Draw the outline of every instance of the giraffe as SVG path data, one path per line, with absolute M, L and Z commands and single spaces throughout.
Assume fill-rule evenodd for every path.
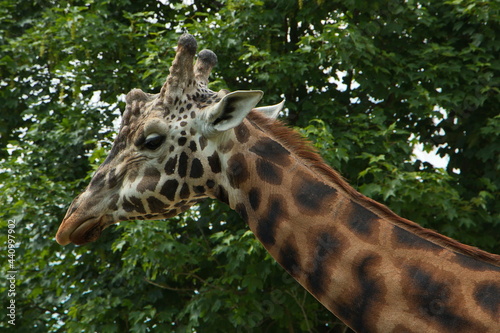
M 278 263 L 332 313 L 357 332 L 498 332 L 500 328 L 500 257 L 460 243 L 399 216 L 383 205 L 362 195 L 345 182 L 300 135 L 276 119 L 284 104 L 256 108 L 263 94 L 260 90 L 215 92 L 207 88 L 210 72 L 217 62 L 217 56 L 210 50 L 201 50 L 194 65 L 197 43 L 192 35 L 184 34 L 179 39 L 176 54 L 165 83 L 158 94 L 149 94 L 135 88 L 126 95 L 126 107 L 118 134 L 108 156 L 95 173 L 87 188 L 73 200 L 56 234 L 58 244 L 83 244 L 97 240 L 104 229 L 117 221 L 163 219 L 177 215 L 204 198 L 216 198 L 237 211 L 266 249 Z

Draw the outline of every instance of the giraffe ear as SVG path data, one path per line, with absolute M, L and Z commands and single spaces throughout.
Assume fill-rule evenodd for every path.
M 266 106 L 255 108 L 255 110 L 262 113 L 267 117 L 273 119 L 277 119 L 280 111 L 282 110 L 283 106 L 284 106 L 285 100 L 283 100 L 283 101 L 277 104 L 269 106 Z
M 263 92 L 257 90 L 253 91 L 236 91 L 226 95 L 216 104 L 208 109 L 205 119 L 204 130 L 205 134 L 210 136 L 217 133 L 226 131 L 239 125 L 251 110 L 253 109 L 263 96 Z

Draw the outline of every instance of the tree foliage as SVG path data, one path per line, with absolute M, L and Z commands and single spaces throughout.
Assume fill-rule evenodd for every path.
M 20 332 L 193 332 L 246 331 L 256 332 L 337 331 L 343 327 L 274 262 L 239 218 L 223 204 L 208 200 L 184 215 L 165 221 L 127 222 L 108 229 L 97 242 L 81 247 L 56 245 L 53 237 L 69 203 L 87 184 L 93 171 L 105 156 L 114 135 L 114 124 L 124 106 L 123 96 L 135 86 L 156 93 L 166 77 L 180 31 L 188 31 L 196 36 L 201 48 L 212 48 L 220 59 L 211 81 L 211 89 L 264 89 L 264 104 L 274 104 L 286 97 L 286 120 L 313 141 L 327 161 L 361 192 L 384 203 L 399 214 L 462 241 L 498 253 L 500 228 L 500 58 L 500 4 L 496 1 L 457 0 L 439 1 L 383 1 L 195 0 L 190 2 L 109 0 L 68 1 L 0 1 L 0 97 L 2 102 L 0 126 L 2 256 L 7 254 L 7 220 L 16 220 L 16 329 Z M 418 144 L 449 158 L 447 169 L 438 169 L 412 155 Z M 10 286 L 2 279 L 0 290 L 5 295 Z M 0 321 L 0 328 L 10 327 L 6 320 Z

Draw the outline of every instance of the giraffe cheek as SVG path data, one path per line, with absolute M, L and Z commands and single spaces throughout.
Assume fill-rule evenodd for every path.
M 200 178 L 203 176 L 204 172 L 203 166 L 201 162 L 198 158 L 194 158 L 192 161 L 191 169 L 190 174 L 190 178 Z
M 146 214 L 146 211 L 143 204 L 141 199 L 133 196 L 132 196 L 128 198 L 124 197 L 123 200 L 122 206 L 125 211 L 130 212 L 137 212 L 141 214 Z
M 160 190 L 160 194 L 161 194 L 166 197 L 169 201 L 174 201 L 176 192 L 179 185 L 178 181 L 174 179 L 168 179 L 163 185 Z
M 146 198 L 150 214 L 151 213 L 160 213 L 164 211 L 166 206 L 167 206 L 165 203 L 153 196 Z
M 150 167 L 146 169 L 144 175 L 141 180 L 137 186 L 137 190 L 139 193 L 143 193 L 148 190 L 152 192 L 154 192 L 155 188 L 161 177 L 161 175 L 159 171 L 155 168 Z
M 166 174 L 169 175 L 173 174 L 175 172 L 175 168 L 177 164 L 177 160 L 178 158 L 176 154 L 175 156 L 170 158 L 166 163 L 164 169 Z
M 185 199 L 189 198 L 189 197 L 191 193 L 189 187 L 186 183 L 184 183 L 181 188 L 180 193 L 180 197 L 181 199 Z
M 187 173 L 188 163 L 188 155 L 184 152 L 182 152 L 179 158 L 178 171 L 178 173 L 179 177 L 183 178 L 185 177 Z

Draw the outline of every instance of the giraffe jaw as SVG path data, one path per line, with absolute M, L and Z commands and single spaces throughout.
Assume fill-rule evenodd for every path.
M 70 243 L 73 243 L 77 245 L 82 245 L 86 243 L 92 242 L 96 240 L 100 237 L 102 230 L 110 224 L 104 223 L 102 217 L 95 217 L 86 220 L 82 222 L 77 221 L 73 221 L 66 219 L 61 225 L 56 235 L 56 241 L 61 245 L 66 245 Z

